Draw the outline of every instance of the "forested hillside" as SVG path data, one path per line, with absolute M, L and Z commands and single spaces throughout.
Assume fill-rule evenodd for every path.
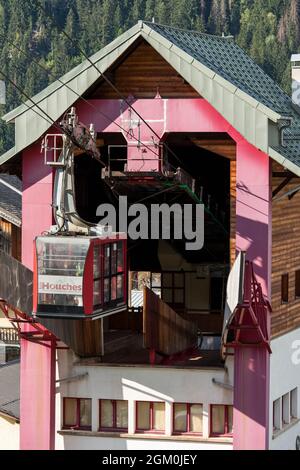
M 289 58 L 292 52 L 300 51 L 300 0 L 0 0 L 0 70 L 7 74 L 30 95 L 41 90 L 50 82 L 83 60 L 77 47 L 60 33 L 63 28 L 79 43 L 83 50 L 89 54 L 93 53 L 141 19 L 152 20 L 159 23 L 216 34 L 231 34 L 242 47 L 246 49 L 255 60 L 289 92 L 290 86 Z M 7 107 L 0 106 L 1 115 L 18 104 L 24 99 L 11 85 L 7 84 Z M 0 123 L 0 154 L 11 146 L 13 141 L 13 130 Z M 34 56 L 49 72 L 44 71 L 31 61 Z M 45 6 L 49 15 L 39 8 L 39 4 Z M 13 44 L 28 54 L 23 55 Z M 54 23 L 48 17 L 53 17 Z

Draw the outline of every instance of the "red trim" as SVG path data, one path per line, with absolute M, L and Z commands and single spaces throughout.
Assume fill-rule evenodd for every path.
M 186 435 L 197 436 L 201 436 L 204 434 L 202 433 L 194 432 L 190 431 L 191 415 L 191 407 L 194 405 L 203 407 L 203 404 L 199 403 L 183 403 L 177 402 L 175 403 L 174 403 L 172 408 L 173 422 L 173 428 L 172 426 L 173 435 Z M 184 431 L 176 431 L 175 428 L 175 405 L 185 405 L 186 407 L 186 430 Z M 202 420 L 203 418 L 203 412 L 202 414 Z
M 228 420 L 229 415 L 228 410 L 229 412 L 229 407 L 234 407 L 231 405 L 218 405 L 214 404 L 216 405 L 210 405 L 210 436 L 213 437 L 231 437 L 233 436 L 233 432 L 229 432 L 229 418 Z M 223 430 L 224 428 L 224 433 L 214 433 L 213 430 L 213 407 L 222 407 L 225 409 L 224 418 L 224 423 Z
M 128 401 L 126 400 L 118 400 L 100 399 L 99 402 L 99 426 L 98 430 L 104 432 L 128 432 L 128 425 L 127 428 L 118 428 L 117 425 L 117 403 L 118 401 L 122 401 L 126 402 L 128 407 Z M 103 427 L 101 424 L 101 402 L 104 401 L 110 401 L 112 404 L 113 410 L 112 423 L 113 427 Z
M 94 248 L 95 244 L 92 240 L 89 247 L 86 258 L 85 263 L 83 275 L 83 301 L 84 311 L 86 315 L 92 315 L 94 311 L 93 300 L 93 270 L 94 252 Z
M 98 238 L 90 240 L 84 264 L 82 287 L 82 291 L 83 309 L 77 314 L 78 318 L 85 318 L 89 319 L 110 313 L 110 312 L 126 310 L 127 306 L 127 240 L 119 235 L 111 239 L 107 238 L 104 239 Z M 120 255 L 123 260 L 122 272 L 118 272 L 118 257 L 116 253 L 116 266 L 114 266 L 114 275 L 110 270 L 109 275 L 104 276 L 104 251 L 107 246 L 111 247 L 115 244 L 121 244 L 121 250 Z M 100 246 L 100 257 L 99 262 L 101 265 L 100 275 L 95 278 L 99 281 L 102 297 L 99 305 L 94 305 L 94 250 L 96 246 Z M 38 313 L 38 264 L 36 243 L 35 239 L 34 246 L 34 273 L 33 300 L 34 306 L 33 311 Z M 115 299 L 111 300 L 111 292 L 108 301 L 104 304 L 104 282 L 107 278 L 111 290 L 112 280 L 114 280 L 116 292 Z M 123 291 L 119 299 L 117 293 L 117 284 L 118 276 L 122 276 Z M 50 313 L 46 315 L 55 318 L 57 314 L 53 313 L 53 317 Z M 111 266 L 111 257 L 109 260 Z M 42 317 L 43 315 L 40 311 Z
M 38 303 L 38 272 L 36 246 L 36 240 L 34 240 L 33 245 L 33 313 L 35 314 L 37 313 Z
M 136 416 L 136 433 L 153 434 L 165 434 L 165 429 L 161 430 L 158 430 L 154 429 L 155 424 L 154 419 L 154 411 L 153 413 L 155 403 L 163 403 L 165 407 L 165 402 L 153 402 L 141 401 L 137 401 L 135 402 Z M 150 425 L 149 429 L 147 429 L 139 428 L 138 421 L 138 404 L 141 403 L 148 403 L 150 404 L 149 411 L 149 421 Z
M 81 426 L 80 423 L 80 417 L 81 419 L 80 412 L 80 401 L 83 400 L 90 400 L 91 402 L 91 399 L 87 398 L 67 397 L 63 397 L 63 429 L 70 429 L 91 430 L 93 426 Z M 76 423 L 73 425 L 67 425 L 65 424 L 66 418 L 65 420 L 66 414 L 66 400 L 76 400 Z
M 265 348 L 271 353 L 268 316 L 272 311 L 272 309 L 267 298 L 264 296 L 261 284 L 257 280 L 252 262 L 246 261 L 245 266 L 244 293 L 242 302 L 236 308 L 232 319 L 225 331 L 233 331 L 233 339 L 229 343 L 227 333 L 223 339 L 223 352 L 224 356 L 228 355 L 228 348 L 232 349 L 244 347 L 261 347 Z

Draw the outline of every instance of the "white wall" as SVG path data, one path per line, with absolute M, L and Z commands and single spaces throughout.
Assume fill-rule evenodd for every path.
M 0 450 L 19 450 L 19 428 L 20 428 L 19 424 L 16 424 L 14 420 L 9 418 L 4 417 L 0 414 Z
M 209 438 L 209 404 L 224 404 L 231 405 L 233 401 L 232 391 L 213 384 L 213 379 L 232 384 L 232 366 L 230 365 L 228 374 L 224 369 L 189 369 L 131 366 L 107 366 L 103 365 L 91 366 L 72 365 L 73 357 L 69 351 L 58 351 L 59 360 L 58 377 L 63 378 L 76 376 L 88 373 L 88 376 L 80 380 L 61 383 L 57 390 L 56 405 L 56 426 L 59 431 L 62 426 L 61 405 L 62 397 L 73 397 L 92 398 L 92 431 L 98 432 L 99 399 L 129 400 L 129 434 L 134 434 L 135 430 L 134 413 L 135 401 L 164 401 L 166 405 L 166 435 L 171 435 L 172 409 L 172 403 L 177 402 L 202 403 L 204 412 L 203 425 L 204 429 L 203 438 Z M 148 449 L 166 449 L 211 448 L 232 448 L 232 445 L 225 444 L 181 442 L 176 440 L 164 441 L 137 439 L 71 436 L 63 436 L 56 434 L 56 449 Z
M 300 418 L 300 328 L 276 339 L 271 342 L 272 356 L 271 354 L 270 385 L 270 450 L 295 450 L 296 437 L 300 435 L 300 421 L 291 424 L 287 430 L 283 429 L 280 434 L 276 433 L 277 437 L 273 440 L 273 402 L 298 387 L 298 418 Z
M 64 439 L 65 443 L 63 448 L 74 450 L 74 449 L 85 450 L 151 450 L 166 451 L 177 450 L 175 451 L 184 450 L 232 450 L 232 444 L 202 443 L 159 440 L 132 439 L 116 438 L 105 438 L 74 436 L 65 436 Z

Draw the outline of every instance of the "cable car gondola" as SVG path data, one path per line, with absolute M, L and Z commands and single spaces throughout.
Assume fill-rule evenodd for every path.
M 53 196 L 53 208 L 56 225 L 51 227 L 48 234 L 35 238 L 34 259 L 33 316 L 38 317 L 78 319 L 95 319 L 127 310 L 127 261 L 126 234 L 109 232 L 108 227 L 96 226 L 82 219 L 77 211 L 75 197 L 74 166 L 75 150 L 81 148 L 102 164 L 96 144 L 95 136 L 92 124 L 90 130 L 78 121 L 75 108 L 71 108 L 70 112 L 65 115 L 60 125 L 64 133 L 62 137 L 63 145 L 58 161 L 47 162 L 47 151 L 57 151 L 56 145 L 49 149 L 47 135 L 44 142 L 45 158 L 46 164 L 52 164 L 55 169 L 55 176 Z
M 37 237 L 35 241 L 35 253 L 34 304 L 33 314 L 38 317 L 79 319 L 96 318 L 102 317 L 126 310 L 127 306 L 126 271 L 126 239 L 119 234 L 111 239 L 86 236 L 47 236 Z

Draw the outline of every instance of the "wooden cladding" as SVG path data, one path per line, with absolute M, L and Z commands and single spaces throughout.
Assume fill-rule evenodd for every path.
M 287 197 L 273 202 L 272 209 L 272 306 L 273 311 L 271 316 L 272 338 L 276 337 L 300 327 L 300 300 L 297 293 L 300 293 L 300 279 L 297 273 L 300 269 L 300 192 L 291 199 Z M 283 173 L 283 168 L 278 164 L 273 161 L 273 171 L 272 190 L 275 191 L 284 179 L 284 176 L 280 176 L 280 172 Z M 299 185 L 299 180 L 296 176 L 289 184 L 282 189 L 276 197 L 280 196 Z
M 166 304 L 153 292 L 149 288 L 144 288 L 144 320 L 143 325 L 144 335 L 144 347 L 150 349 L 154 350 L 159 353 L 165 355 L 172 355 L 186 350 L 197 345 L 197 325 L 184 319 L 180 316 Z
M 122 96 L 127 97 L 132 94 L 135 98 L 154 98 L 158 92 L 162 98 L 199 98 L 199 94 L 152 48 L 149 44 L 144 41 L 140 41 L 138 45 L 122 60 L 117 62 L 106 74 L 120 92 Z M 100 80 L 88 98 L 115 99 L 119 99 L 120 97 L 107 82 Z
M 0 249 L 6 253 L 12 256 L 16 259 L 20 261 L 21 259 L 21 228 L 17 227 L 3 219 L 0 218 Z
M 68 346 L 79 356 L 84 358 L 93 357 L 99 357 L 104 355 L 103 328 L 101 319 L 92 321 L 84 320 L 56 319 L 45 319 L 39 318 L 39 322 L 55 335 L 59 339 Z
M 14 258 L 0 249 L 0 298 L 2 298 L 11 306 L 29 315 L 32 313 L 32 303 L 33 281 L 33 273 Z

